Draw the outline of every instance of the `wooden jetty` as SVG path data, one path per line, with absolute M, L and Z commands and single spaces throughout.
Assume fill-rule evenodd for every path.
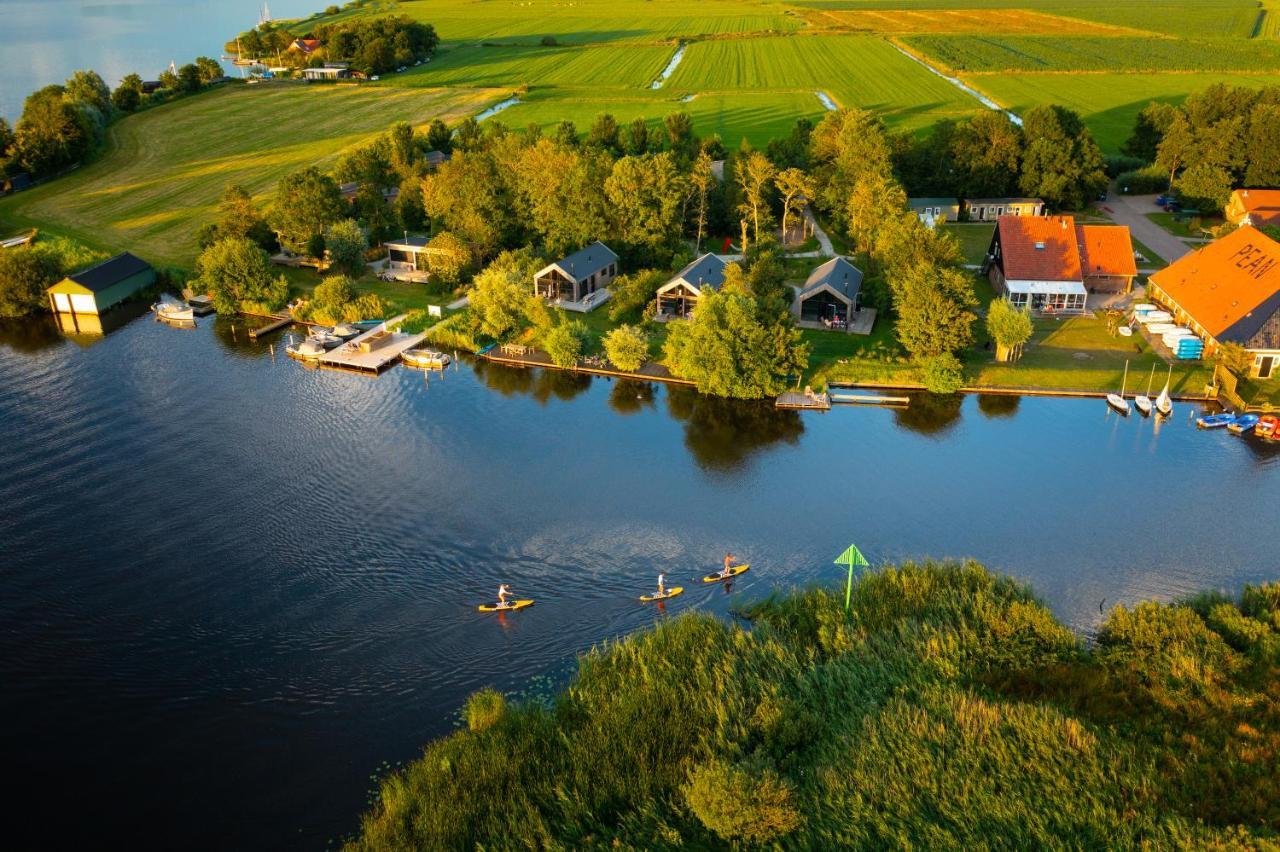
M 370 374 L 376 374 L 397 361 L 404 352 L 419 345 L 426 337 L 426 333 L 407 334 L 394 330 L 408 315 L 402 314 L 383 323 L 330 351 L 319 359 L 319 364 L 326 367 Z
M 254 340 L 283 329 L 294 323 L 294 319 L 291 314 L 286 314 L 281 316 L 275 316 L 274 321 L 263 326 L 249 330 L 249 337 Z
M 833 393 L 830 396 L 832 403 L 866 405 L 905 406 L 910 405 L 910 397 L 904 396 L 891 396 L 875 394 Z
M 785 392 L 778 397 L 775 404 L 777 408 L 786 409 L 811 410 L 829 410 L 831 406 L 831 400 L 826 393 L 814 393 L 808 391 L 804 393 L 798 392 Z

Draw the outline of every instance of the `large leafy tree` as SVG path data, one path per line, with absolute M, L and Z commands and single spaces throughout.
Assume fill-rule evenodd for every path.
M 142 81 L 140 76 L 135 73 L 124 76 L 117 88 L 112 94 L 112 103 L 115 108 L 123 112 L 132 112 L 136 110 L 141 102 L 142 92 Z
M 368 242 L 365 233 L 358 223 L 351 219 L 344 219 L 337 222 L 328 228 L 325 236 L 326 248 L 330 261 L 336 269 L 357 276 L 364 268 L 364 254 L 368 247 Z
M 1024 118 L 1023 131 L 1025 142 L 1020 188 L 1024 194 L 1040 197 L 1053 206 L 1066 209 L 1079 209 L 1107 185 L 1101 150 L 1078 114 L 1061 106 L 1037 106 L 1028 111 Z
M 782 204 L 781 228 L 785 240 L 792 214 L 801 215 L 810 198 L 816 193 L 816 186 L 811 176 L 798 167 L 790 167 L 778 172 L 775 182 Z
M 37 312 L 48 305 L 45 290 L 60 278 L 62 270 L 58 257 L 52 252 L 43 250 L 40 246 L 27 246 L 0 250 L 0 317 L 8 318 L 22 316 Z
M 504 180 L 492 155 L 486 150 L 455 150 L 454 157 L 422 180 L 423 203 L 427 214 L 463 240 L 477 247 L 482 255 L 489 256 L 507 242 L 516 230 L 516 223 Z
M 996 344 L 996 359 L 1001 362 L 1016 359 L 1021 347 L 1032 337 L 1033 326 L 1029 310 L 1020 310 L 1005 298 L 992 300 L 987 313 L 986 322 L 987 331 Z
M 1255 106 L 1250 119 L 1246 145 L 1248 164 L 1244 182 L 1249 187 L 1280 187 L 1280 104 L 1264 103 Z
M 621 129 L 614 117 L 608 113 L 603 113 L 597 116 L 588 132 L 586 143 L 589 147 L 594 147 L 608 152 L 616 156 L 622 154 L 623 148 Z
M 1175 118 L 1181 114 L 1178 108 L 1169 104 L 1158 102 L 1151 102 L 1140 111 L 1136 119 L 1133 132 L 1122 148 L 1124 154 L 1135 157 L 1149 163 L 1154 163 L 1160 143 Z
M 527 325 L 528 302 L 535 298 L 532 294 L 532 276 L 540 265 L 539 260 L 528 250 L 502 252 L 492 263 L 476 276 L 469 292 L 470 310 L 477 321 L 481 332 L 494 339 L 502 339 Z
M 749 220 L 752 228 L 752 242 L 760 241 L 762 228 L 767 231 L 770 224 L 771 216 L 769 206 L 770 194 L 777 172 L 776 168 L 766 155 L 758 151 L 751 151 L 737 158 L 734 163 L 735 179 L 741 191 L 743 201 L 739 207 L 745 221 Z M 743 229 L 745 234 L 745 223 Z
M 848 224 L 848 231 L 858 252 L 875 256 L 876 238 L 885 224 L 898 217 L 906 210 L 906 195 L 902 188 L 892 176 L 886 173 L 867 172 L 858 176 L 853 185 L 847 200 L 845 220 Z
M 288 282 L 283 276 L 273 277 L 269 258 L 266 252 L 250 240 L 242 237 L 229 237 L 219 241 L 203 251 L 196 261 L 197 276 L 194 283 L 212 296 L 215 306 L 220 313 L 230 314 L 249 306 L 259 306 L 272 310 L 279 308 L 287 298 Z
M 965 197 L 1004 197 L 1015 191 L 1023 153 L 1023 132 L 1004 111 L 986 110 L 957 126 L 950 145 L 955 171 L 955 193 Z
M 881 121 L 872 113 L 862 110 L 841 110 L 827 113 L 814 129 L 810 138 L 811 171 L 816 181 L 819 207 L 832 217 L 838 227 L 847 227 L 848 200 L 856 182 L 865 175 L 892 176 L 889 144 Z
M 34 175 L 45 175 L 78 161 L 87 153 L 93 143 L 92 126 L 85 116 L 66 96 L 63 86 L 51 85 L 38 90 L 27 98 L 15 132 L 15 146 L 20 164 Z
M 609 169 L 609 160 L 598 153 L 560 144 L 549 139 L 542 139 L 519 151 L 513 158 L 512 182 L 521 214 L 530 229 L 540 236 L 549 254 L 562 254 L 603 236 L 606 230 L 607 205 L 604 190 L 604 181 Z
M 972 343 L 972 324 L 976 318 L 971 309 L 977 303 L 970 275 L 962 270 L 925 264 L 901 273 L 901 280 L 895 286 L 896 332 L 900 342 L 913 357 L 920 359 L 958 351 Z
M 316 239 L 322 239 L 326 228 L 343 217 L 347 209 L 334 180 L 313 166 L 284 176 L 278 183 L 273 216 L 281 244 L 296 253 L 311 253 L 316 246 Z
M 629 250 L 634 258 L 653 263 L 664 263 L 669 261 L 680 235 L 686 181 L 677 170 L 673 156 L 669 151 L 658 154 L 621 158 L 615 164 L 604 186 L 612 214 L 614 232 L 623 248 Z

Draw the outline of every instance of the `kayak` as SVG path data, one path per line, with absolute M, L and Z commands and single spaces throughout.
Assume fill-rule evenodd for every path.
M 641 595 L 640 600 L 644 602 L 651 602 L 665 600 L 680 595 L 683 591 L 683 587 L 672 587 L 667 589 L 666 593 L 662 595 L 655 594 Z
M 733 578 L 749 570 L 750 564 L 732 566 L 728 575 L 723 574 L 719 572 L 704 576 L 701 580 L 705 583 L 712 583 Z
M 505 605 L 491 604 L 479 605 L 478 610 L 482 612 L 500 612 L 511 611 L 525 608 L 534 604 L 534 600 L 527 599 L 511 601 Z

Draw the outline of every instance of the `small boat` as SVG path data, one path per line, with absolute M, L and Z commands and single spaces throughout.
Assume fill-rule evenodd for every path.
M 508 601 L 506 604 L 483 604 L 478 606 L 479 612 L 502 612 L 522 609 L 533 605 L 535 601 L 530 599 Z
M 734 578 L 750 569 L 750 564 L 744 564 L 742 565 L 736 565 L 731 567 L 728 574 L 717 572 L 707 575 L 702 578 L 702 582 L 707 583 L 712 583 Z
M 1106 400 L 1108 405 L 1119 413 L 1127 416 L 1130 411 L 1129 403 L 1124 397 L 1125 387 L 1127 383 L 1127 379 L 1128 361 L 1126 361 L 1124 376 L 1121 390 L 1119 394 L 1111 393 L 1107 394 Z
M 668 588 L 664 594 L 660 595 L 655 593 L 646 595 L 642 595 L 639 599 L 643 602 L 651 602 L 660 601 L 675 597 L 681 594 L 684 589 L 679 586 Z
M 340 323 L 333 328 L 331 333 L 337 336 L 343 340 L 348 340 L 363 333 L 361 329 L 349 323 Z
M 193 309 L 188 305 L 170 302 L 161 302 L 153 305 L 152 309 L 158 318 L 171 321 L 184 322 L 193 322 L 195 317 Z
M 1133 333 L 1132 327 L 1125 325 L 1118 327 L 1117 331 L 1121 337 L 1131 337 Z
M 335 348 L 344 342 L 343 338 L 323 328 L 317 328 L 312 330 L 306 339 L 320 345 L 326 350 Z
M 411 349 L 402 353 L 402 359 L 406 365 L 425 368 L 442 369 L 450 364 L 450 355 L 431 349 Z
M 1151 387 L 1154 377 L 1155 366 L 1153 365 L 1148 384 L 1147 390 L 1145 394 L 1136 395 L 1134 399 L 1134 404 L 1139 413 L 1145 417 L 1149 416 L 1152 412 L 1153 406 L 1152 402 L 1149 396 Z
M 289 356 L 302 361 L 315 361 L 327 353 L 323 345 L 308 338 L 296 344 L 287 346 L 285 351 Z
M 1258 437 L 1270 440 L 1273 440 L 1280 436 L 1280 418 L 1274 415 L 1264 415 L 1259 420 L 1254 429 L 1254 434 Z
M 1173 411 L 1172 402 L 1169 393 L 1172 366 L 1170 365 L 1166 384 L 1157 398 L 1155 402 L 1155 407 L 1158 414 L 1163 417 L 1167 417 L 1171 416 Z
M 1235 414 L 1232 412 L 1224 412 L 1222 413 L 1203 416 L 1197 419 L 1197 426 L 1206 429 L 1214 429 L 1227 426 L 1235 420 Z
M 1139 323 L 1146 325 L 1153 323 L 1166 323 L 1171 321 L 1173 317 L 1169 312 L 1160 310 L 1145 312 L 1135 317 Z
M 1261 418 L 1259 415 L 1246 413 L 1235 418 L 1231 423 L 1227 424 L 1228 431 L 1238 435 L 1243 435 L 1254 429 Z

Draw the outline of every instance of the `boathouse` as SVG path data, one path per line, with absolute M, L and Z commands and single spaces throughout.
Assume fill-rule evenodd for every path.
M 156 274 L 151 265 L 130 253 L 126 252 L 89 268 L 73 274 L 48 288 L 50 307 L 56 313 L 100 314 L 155 284 Z
M 707 253 L 688 264 L 656 291 L 657 310 L 656 318 L 661 321 L 687 317 L 692 313 L 703 293 L 711 291 L 718 291 L 724 282 L 726 263 L 714 253 Z
M 795 304 L 796 315 L 802 325 L 840 330 L 849 330 L 856 310 L 863 277 L 863 272 L 843 257 L 838 256 L 815 268 L 799 291 Z
M 1204 340 L 1206 358 L 1224 341 L 1239 344 L 1253 356 L 1249 375 L 1259 379 L 1270 379 L 1280 376 L 1280 244 L 1252 226 L 1245 225 L 1227 236 L 1183 257 L 1164 269 L 1150 276 L 1146 296 L 1169 311 L 1180 325 L 1184 325 Z
M 617 275 L 618 256 L 602 242 L 596 241 L 580 250 L 546 266 L 535 273 L 533 280 L 535 295 L 570 310 L 588 311 L 607 300 L 607 287 Z

